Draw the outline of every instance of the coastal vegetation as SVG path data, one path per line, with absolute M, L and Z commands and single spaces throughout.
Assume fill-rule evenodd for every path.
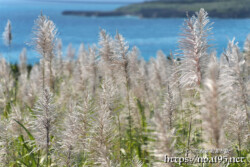
M 130 4 L 131 5 L 121 7 L 113 11 L 104 12 L 98 11 L 64 11 L 63 14 L 67 15 L 72 14 L 72 15 L 95 16 L 114 16 L 129 15 L 138 16 L 143 18 L 176 17 L 186 17 L 188 11 L 191 16 L 193 14 L 201 8 L 204 7 L 206 11 L 210 14 L 210 17 L 223 18 L 250 18 L 250 0 L 157 0 L 155 1 L 148 1 L 140 3 Z
M 194 0 L 181 0 L 177 1 L 171 0 L 163 0 L 159 1 L 152 1 L 141 3 L 128 5 L 128 6 L 117 9 L 117 11 L 122 12 L 133 15 L 135 15 L 143 17 L 185 17 L 187 11 L 192 14 L 193 14 L 202 7 L 204 7 L 206 11 L 210 14 L 210 17 L 229 18 L 239 18 L 250 17 L 250 0 Z
M 220 57 L 211 48 L 212 23 L 209 21 L 208 14 L 203 8 L 192 16 L 185 18 L 179 42 L 179 52 L 165 54 L 159 50 L 156 57 L 146 61 L 140 56 L 140 50 L 136 47 L 130 47 L 127 41 L 118 31 L 114 37 L 110 36 L 105 30 L 101 29 L 99 35 L 99 43 L 88 47 L 82 43 L 77 53 L 71 44 L 67 47 L 67 51 L 64 55 L 62 40 L 57 38 L 58 31 L 54 22 L 42 14 L 36 19 L 33 31 L 33 45 L 40 57 L 40 61 L 32 66 L 28 65 L 26 48 L 21 51 L 18 65 L 12 65 L 2 57 L 0 63 L 0 166 L 5 167 L 80 167 L 84 166 L 119 167 L 146 167 L 183 166 L 187 167 L 196 166 L 211 166 L 248 167 L 250 154 L 250 113 L 249 109 L 250 69 L 250 35 L 247 38 L 242 52 L 235 39 L 229 41 L 228 46 Z M 214 156 L 228 158 L 232 157 L 241 158 L 241 162 L 235 163 L 220 159 L 215 163 L 193 161 L 194 156 L 212 159 Z M 8 21 L 2 37 L 7 48 L 12 46 L 12 32 L 11 21 Z M 182 157 L 190 160 L 183 161 L 168 162 L 167 157 Z

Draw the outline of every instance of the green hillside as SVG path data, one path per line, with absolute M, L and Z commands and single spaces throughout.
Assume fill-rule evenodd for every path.
M 191 13 L 197 11 L 201 8 L 205 8 L 205 10 L 209 13 L 211 17 L 216 17 L 229 18 L 227 17 L 236 18 L 245 18 L 250 17 L 250 0 L 159 0 L 157 1 L 153 1 L 141 3 L 133 4 L 117 9 L 116 12 L 120 12 L 125 14 L 136 15 L 142 17 L 185 17 L 187 10 Z

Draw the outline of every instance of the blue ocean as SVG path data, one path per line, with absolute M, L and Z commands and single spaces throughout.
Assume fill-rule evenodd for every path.
M 65 2 L 32 1 L 24 0 L 15 0 L 7 1 L 0 0 L 0 35 L 3 31 L 8 19 L 12 22 L 13 41 L 11 48 L 7 48 L 0 40 L 0 54 L 4 57 L 10 57 L 10 62 L 17 62 L 22 48 L 26 47 L 28 51 L 28 63 L 35 63 L 39 61 L 39 56 L 31 45 L 32 41 L 32 30 L 34 23 L 34 21 L 42 11 L 44 15 L 47 15 L 56 25 L 58 29 L 58 38 L 62 38 L 65 54 L 67 45 L 71 43 L 76 50 L 79 48 L 80 43 L 84 43 L 86 47 L 98 42 L 100 28 L 105 29 L 112 35 L 115 35 L 116 31 L 118 31 L 125 37 L 128 42 L 130 47 L 137 46 L 140 50 L 142 58 L 143 57 L 147 60 L 151 57 L 155 57 L 158 50 L 162 50 L 166 55 L 171 51 L 176 52 L 178 48 L 178 39 L 180 38 L 181 28 L 183 24 L 184 18 L 169 18 L 145 19 L 131 16 L 117 17 L 93 17 L 65 16 L 61 14 L 65 10 L 93 10 L 104 11 L 113 10 L 119 7 L 128 4 L 124 3 L 90 3 L 65 1 Z M 216 18 L 210 20 L 214 22 L 212 39 L 211 43 L 219 56 L 227 46 L 228 41 L 235 37 L 241 49 L 250 30 L 250 19 L 214 19 Z

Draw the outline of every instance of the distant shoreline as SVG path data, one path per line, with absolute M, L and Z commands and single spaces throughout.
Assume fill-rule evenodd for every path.
M 51 1 L 47 1 L 49 2 L 53 2 L 68 3 L 79 3 L 94 4 L 128 4 L 126 5 L 131 4 L 134 2 L 123 2 L 113 1 L 115 2 L 111 1 L 107 1 L 103 2 L 99 1 L 73 1 L 75 0 L 71 1 L 59 1 L 53 0 Z
M 70 10 L 61 12 L 64 15 L 70 15 L 85 16 L 89 17 L 94 16 L 98 17 L 115 16 L 124 16 L 128 15 L 137 16 L 141 18 L 179 18 L 186 17 L 187 11 L 189 15 L 193 14 L 201 8 L 205 8 L 211 18 L 250 18 L 250 0 L 212 0 L 208 1 L 188 0 L 180 0 L 176 1 L 167 0 L 163 1 L 155 1 L 139 3 L 129 4 L 112 11 L 76 11 Z
M 187 13 L 187 12 L 179 11 L 165 11 L 151 12 L 145 11 L 141 13 L 134 14 L 132 13 L 128 13 L 117 11 L 63 11 L 62 14 L 63 15 L 86 16 L 84 17 L 103 17 L 122 16 L 128 16 L 126 15 L 136 16 L 142 18 L 185 18 Z M 250 13 L 244 12 L 246 13 L 240 13 L 222 14 L 218 13 L 214 12 L 215 13 L 210 12 L 210 17 L 213 18 L 229 18 L 227 19 L 234 18 L 250 18 Z M 195 13 L 191 11 L 187 14 L 192 15 Z
M 44 0 L 41 2 L 51 3 L 49 2 L 54 3 L 78 3 L 85 4 L 83 3 L 90 4 L 126 4 L 128 5 L 133 3 L 135 2 L 128 2 L 122 1 L 124 2 L 116 1 L 104 1 L 106 2 L 101 1 L 97 1 L 93 0 L 94 1 L 89 0 L 87 1 L 83 1 L 71 0 L 73 1 L 67 0 Z M 29 0 L 24 0 L 27 2 L 35 2 L 37 1 Z

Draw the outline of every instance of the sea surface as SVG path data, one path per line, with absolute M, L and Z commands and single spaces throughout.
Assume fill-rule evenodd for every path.
M 142 58 L 143 57 L 147 60 L 151 57 L 155 57 L 158 50 L 162 50 L 167 56 L 170 51 L 177 52 L 178 46 L 178 40 L 180 36 L 184 18 L 170 18 L 144 19 L 132 16 L 116 17 L 91 17 L 69 16 L 65 16 L 60 13 L 65 10 L 95 10 L 104 11 L 113 10 L 124 5 L 128 5 L 125 3 L 99 3 L 65 2 L 58 2 L 18 0 L 0 0 L 0 36 L 3 31 L 8 19 L 12 22 L 13 41 L 11 48 L 7 48 L 0 39 L 0 53 L 4 57 L 8 58 L 11 62 L 17 62 L 22 48 L 26 47 L 28 51 L 28 62 L 32 64 L 38 62 L 39 56 L 32 45 L 32 30 L 34 23 L 34 21 L 42 11 L 44 15 L 47 15 L 56 24 L 58 31 L 58 38 L 62 38 L 64 49 L 64 53 L 66 53 L 66 47 L 71 43 L 76 50 L 79 48 L 80 43 L 84 43 L 86 47 L 98 42 L 100 28 L 105 29 L 112 35 L 115 35 L 116 31 L 122 34 L 128 42 L 130 47 L 137 46 L 140 50 Z M 250 32 L 250 19 L 218 19 L 214 18 L 210 20 L 214 23 L 212 32 L 213 34 L 211 43 L 219 56 L 227 46 L 228 40 L 234 39 L 239 42 L 239 47 L 243 48 L 244 42 L 247 36 Z

